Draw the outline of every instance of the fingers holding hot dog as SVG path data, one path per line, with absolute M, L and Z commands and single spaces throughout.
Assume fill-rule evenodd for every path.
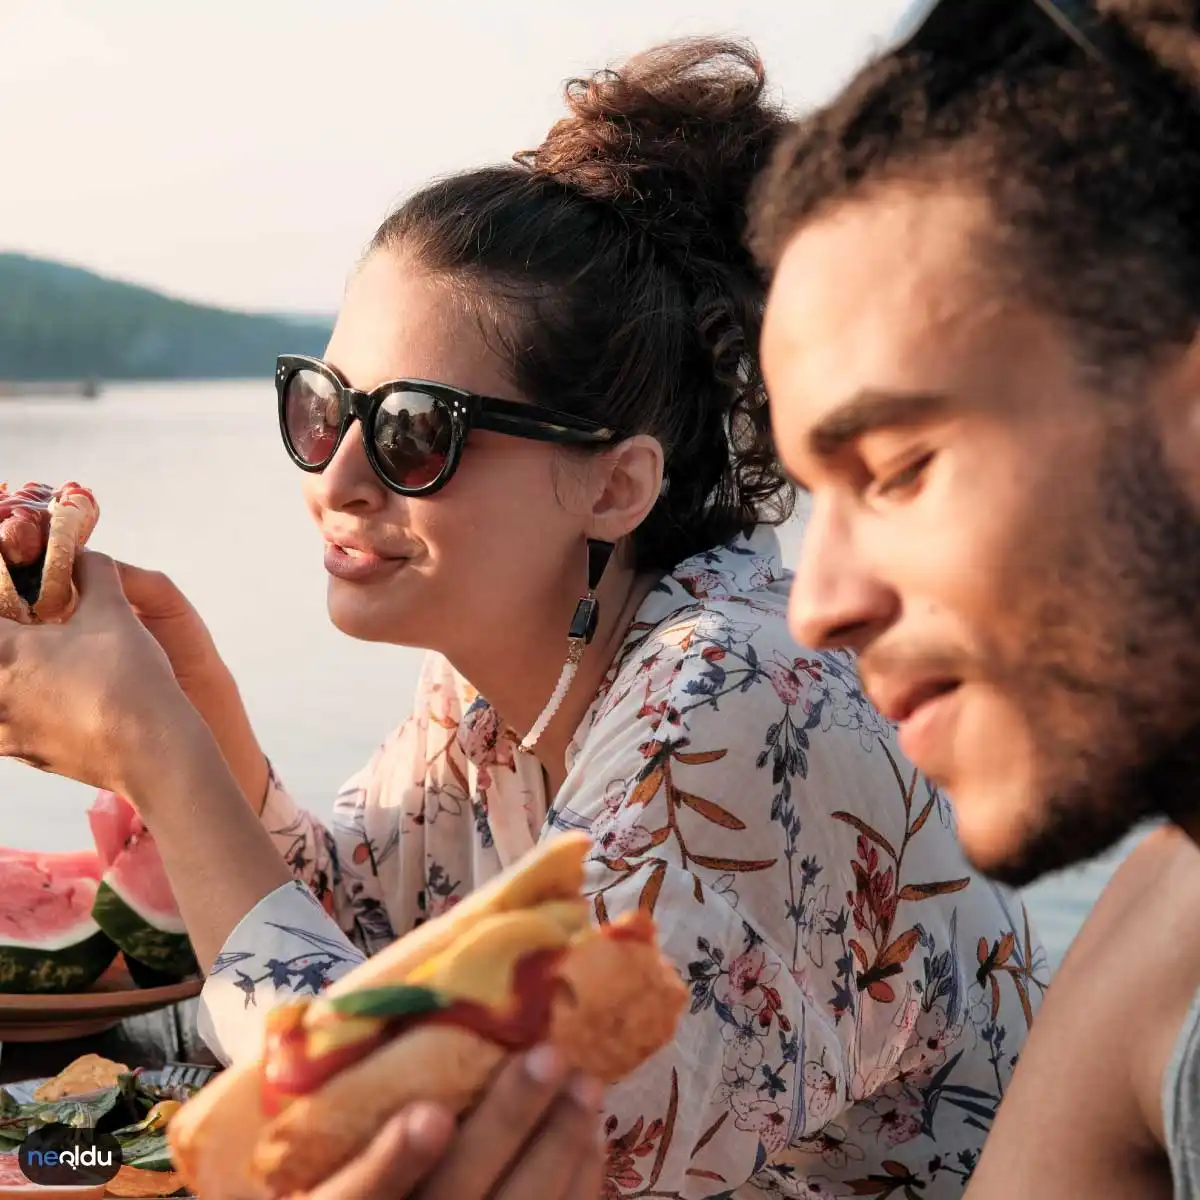
M 453 1135 L 454 1123 L 449 1111 L 430 1105 L 420 1104 L 404 1110 L 385 1125 L 364 1153 L 307 1194 L 304 1200 L 402 1200 L 417 1196 L 419 1183 L 432 1170 L 443 1154 Z
M 457 1128 L 447 1107 L 425 1103 L 412 1104 L 388 1121 L 363 1152 L 307 1193 L 294 1193 L 288 1200 L 293 1200 L 396 1200 L 599 1200 L 602 1193 L 605 1158 L 596 1109 L 589 1089 L 577 1089 L 560 1059 L 554 1063 L 552 1047 L 541 1047 L 527 1061 L 517 1056 L 508 1061 L 472 1114 Z
M 594 1127 L 599 1120 L 593 1103 L 590 1113 L 569 1094 L 569 1072 L 561 1052 L 547 1043 L 522 1056 L 514 1057 L 499 1071 L 476 1108 L 465 1118 L 452 1150 L 438 1166 L 419 1193 L 419 1200 L 458 1200 L 462 1197 L 484 1197 L 493 1195 L 501 1181 L 515 1181 L 509 1191 L 513 1197 L 538 1195 L 557 1198 L 564 1191 L 558 1184 L 572 1175 L 574 1162 L 588 1140 L 588 1127 Z M 521 1191 L 519 1181 L 529 1175 L 532 1167 L 540 1177 L 541 1192 Z M 547 1158 L 547 1137 L 551 1142 Z
M 452 1148 L 418 1192 L 415 1200 L 463 1200 L 466 1196 L 502 1200 L 598 1200 L 602 1162 L 599 1106 L 603 1091 L 598 1083 L 569 1071 L 564 1057 L 551 1043 L 507 1062 L 476 1109 L 466 1118 Z

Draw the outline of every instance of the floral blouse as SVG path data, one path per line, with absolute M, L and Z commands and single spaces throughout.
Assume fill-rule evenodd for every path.
M 641 904 L 654 912 L 664 948 L 691 989 L 691 1002 L 672 1044 L 607 1094 L 608 1197 L 942 1197 L 959 1196 L 971 1174 L 1047 980 L 1046 959 L 1019 900 L 970 870 L 957 847 L 948 802 L 899 754 L 891 727 L 866 703 L 848 657 L 800 648 L 785 628 L 788 584 L 774 530 L 764 529 L 680 564 L 647 598 L 569 748 L 567 780 L 557 797 L 546 796 L 540 767 L 483 699 L 438 655 L 427 657 L 413 714 L 338 795 L 332 829 L 297 807 L 273 775 L 263 818 L 296 878 L 262 900 L 234 930 L 203 987 L 201 1022 L 206 1039 L 227 1062 L 257 1053 L 264 1013 L 278 997 L 311 994 L 416 925 L 448 908 L 543 839 L 576 828 L 592 834 L 588 891 L 599 922 Z

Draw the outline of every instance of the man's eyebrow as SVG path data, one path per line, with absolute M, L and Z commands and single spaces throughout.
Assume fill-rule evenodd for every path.
M 946 412 L 952 402 L 947 394 L 932 392 L 903 392 L 868 389 L 859 392 L 827 413 L 809 432 L 808 441 L 813 457 L 824 459 L 833 457 L 850 444 L 869 433 L 881 429 L 916 425 Z

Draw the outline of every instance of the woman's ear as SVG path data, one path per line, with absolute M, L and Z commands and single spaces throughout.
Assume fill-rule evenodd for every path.
M 636 435 L 593 457 L 592 466 L 594 473 L 588 535 L 615 543 L 628 535 L 643 522 L 661 495 L 664 472 L 664 457 L 661 443 L 650 435 Z

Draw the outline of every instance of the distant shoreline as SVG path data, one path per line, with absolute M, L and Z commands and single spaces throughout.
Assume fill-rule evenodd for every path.
M 270 384 L 273 375 L 269 371 L 255 374 L 201 374 L 186 376 L 141 377 L 70 380 L 54 379 L 16 380 L 0 378 L 0 400 L 48 399 L 98 399 L 111 390 L 154 387 L 224 383 L 239 383 Z
M 97 399 L 104 388 L 101 382 L 95 379 L 73 380 L 38 380 L 24 381 L 0 379 L 0 399 L 47 398 L 72 398 Z
M 0 397 L 76 398 L 128 382 L 211 381 L 273 377 L 279 353 L 320 355 L 329 341 L 333 323 L 286 315 L 252 314 L 192 303 L 53 261 L 0 252 Z

